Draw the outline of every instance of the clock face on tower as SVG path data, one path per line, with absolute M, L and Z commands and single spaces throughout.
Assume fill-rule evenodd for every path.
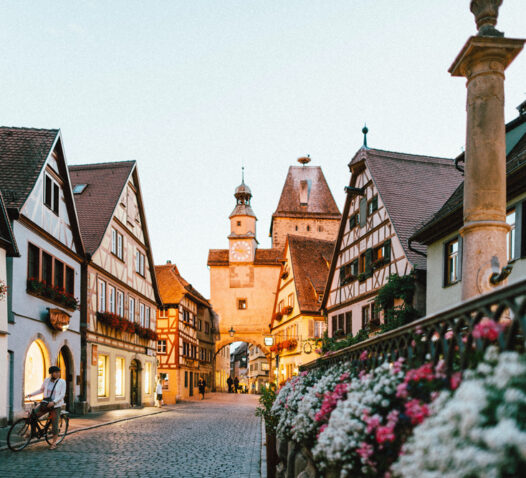
M 251 245 L 247 242 L 237 241 L 231 245 L 230 250 L 230 255 L 232 260 L 235 261 L 245 262 L 251 260 Z

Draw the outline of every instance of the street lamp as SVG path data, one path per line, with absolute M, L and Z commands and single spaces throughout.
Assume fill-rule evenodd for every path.
M 235 329 L 234 331 L 233 327 L 232 325 L 229 331 L 228 330 L 230 337 L 234 337 L 235 333 Z

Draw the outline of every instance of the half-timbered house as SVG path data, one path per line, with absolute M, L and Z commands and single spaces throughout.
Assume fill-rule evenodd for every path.
M 82 396 L 85 406 L 95 410 L 100 409 L 123 408 L 138 405 L 153 405 L 156 370 L 156 308 L 160 304 L 136 161 L 125 161 L 87 165 L 71 166 L 70 171 L 82 235 L 86 244 L 87 260 L 83 270 L 85 287 L 83 301 L 83 353 L 84 375 Z
M 279 383 L 297 374 L 300 366 L 312 360 L 316 355 L 314 351 L 316 347 L 311 339 L 321 339 L 326 327 L 325 319 L 320 309 L 322 299 L 334 247 L 334 241 L 329 241 L 300 236 L 288 235 L 285 245 L 282 267 L 277 287 L 273 314 L 271 322 L 271 333 L 274 338 L 274 343 L 271 350 L 277 358 L 277 377 Z
M 357 333 L 361 328 L 381 322 L 372 303 L 378 291 L 387 281 L 391 274 L 402 276 L 414 272 L 417 284 L 414 306 L 421 314 L 425 314 L 425 248 L 420 245 L 413 246 L 407 241 L 417 227 L 434 214 L 461 181 L 461 174 L 450 159 L 392 152 L 368 148 L 364 146 L 355 155 L 349 165 L 351 174 L 343 216 L 338 235 L 322 305 L 327 314 L 329 335 Z
M 447 200 L 436 214 L 413 235 L 412 240 L 427 246 L 427 283 L 428 287 L 426 297 L 427 313 L 435 313 L 461 302 L 462 263 L 463 257 L 463 243 L 460 231 L 463 225 L 463 206 L 464 184 L 463 182 Z M 526 278 L 526 100 L 518 108 L 520 115 L 506 125 L 506 178 L 507 208 L 506 221 L 510 228 L 507 237 L 508 262 L 513 268 L 507 280 L 510 284 Z M 464 153 L 457 160 L 463 165 Z M 481 274 L 481 280 L 485 277 Z
M 207 343 L 200 346 L 198 331 L 200 322 L 203 332 L 205 328 L 205 317 L 210 316 L 211 307 L 208 301 L 181 276 L 176 265 L 169 262 L 165 265 L 155 266 L 155 270 L 164 307 L 158 311 L 158 328 L 157 355 L 159 362 L 158 370 L 163 381 L 163 399 L 165 403 L 172 404 L 178 400 L 187 398 L 197 395 L 197 384 L 200 374 L 210 374 L 212 369 L 207 365 L 213 362 L 213 346 Z
M 19 257 L 7 257 L 7 274 L 9 293 L 7 297 L 8 313 L 8 363 L 9 369 L 8 414 L 11 419 L 23 414 L 29 403 L 24 402 L 25 395 L 39 388 L 47 375 L 49 365 L 59 365 L 67 384 L 65 402 L 68 409 L 72 409 L 78 396 L 81 365 L 80 316 L 78 299 L 81 295 L 81 266 L 84 256 L 84 247 L 80 232 L 60 130 L 1 127 L 0 132 L 0 187 L 11 222 L 11 226 L 19 251 Z

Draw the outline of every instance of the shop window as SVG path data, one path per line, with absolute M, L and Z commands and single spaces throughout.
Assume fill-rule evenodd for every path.
M 107 397 L 108 395 L 107 385 L 108 379 L 107 381 L 108 375 L 108 356 L 104 355 L 99 355 L 98 357 L 97 392 L 97 397 Z
M 117 357 L 115 364 L 116 368 L 115 369 L 115 395 L 120 397 L 125 395 L 125 359 L 121 357 Z
M 146 394 L 150 394 L 152 391 L 152 374 L 151 369 L 152 371 L 152 365 L 150 362 L 146 362 L 145 367 L 144 373 L 145 391 Z
M 35 340 L 30 346 L 26 356 L 24 370 L 24 396 L 40 389 L 45 378 L 46 378 L 48 365 L 47 360 L 47 353 L 44 344 L 39 340 Z M 32 400 L 39 400 L 43 398 L 42 395 L 32 397 Z

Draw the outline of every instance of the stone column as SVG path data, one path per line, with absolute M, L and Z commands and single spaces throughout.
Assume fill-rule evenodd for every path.
M 467 123 L 465 157 L 464 204 L 464 224 L 460 231 L 463 240 L 462 263 L 462 299 L 465 300 L 490 290 L 495 286 L 489 281 L 492 275 L 500 272 L 507 263 L 506 236 L 510 228 L 506 223 L 506 157 L 504 107 L 504 71 L 523 48 L 524 40 L 504 38 L 494 27 L 501 0 L 472 0 L 471 9 L 476 16 L 479 34 L 469 39 L 448 71 L 454 76 L 467 77 Z

